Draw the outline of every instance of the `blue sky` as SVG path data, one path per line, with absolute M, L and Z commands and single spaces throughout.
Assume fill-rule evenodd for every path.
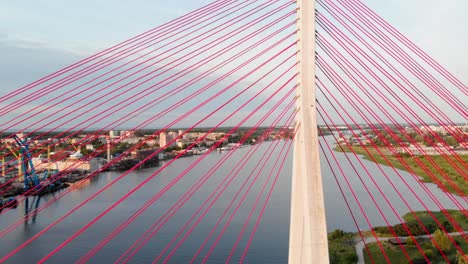
M 111 0 L 84 0 L 80 1 L 40 0 L 4 1 L 0 2 L 0 59 L 0 70 L 5 72 L 0 75 L 0 87 L 17 87 L 34 80 L 57 67 L 64 66 L 80 58 L 115 44 L 211 2 L 211 0 L 170 0 L 137 0 L 133 1 Z M 468 10 L 468 0 L 447 0 L 443 1 L 429 0 L 363 0 L 371 7 L 427 51 L 463 81 L 468 83 L 468 62 L 465 49 L 468 45 L 468 18 L 465 11 Z M 4 80 L 22 69 L 21 79 Z M 39 70 L 37 63 L 46 63 Z
M 61 1 L 57 0 L 45 1 L 41 0 L 37 1 L 29 0 L 25 1 L 0 1 L 0 65 L 0 85 L 3 91 L 27 84 L 48 73 L 66 66 L 81 58 L 86 57 L 129 38 L 209 3 L 211 0 L 201 1 L 152 1 L 146 0 L 128 1 L 88 0 L 76 2 Z
M 371 8 L 382 16 L 404 34 L 417 44 L 430 55 L 458 77 L 462 81 L 466 84 L 468 83 L 468 62 L 466 54 L 466 47 L 468 47 L 468 18 L 465 11 L 468 10 L 468 1 L 460 0 L 445 0 L 445 1 L 433 0 L 362 0 Z
M 0 0 L 0 95 L 32 82 L 50 73 L 60 69 L 72 63 L 180 16 L 211 2 L 211 0 L 136 0 L 132 1 L 112 0 L 84 0 L 76 2 L 53 0 L 33 0 L 11 1 Z M 468 45 L 468 18 L 465 11 L 468 10 L 468 0 L 445 0 L 442 5 L 440 0 L 361 0 L 368 5 L 416 43 L 454 74 L 464 83 L 468 83 L 468 62 L 466 52 Z

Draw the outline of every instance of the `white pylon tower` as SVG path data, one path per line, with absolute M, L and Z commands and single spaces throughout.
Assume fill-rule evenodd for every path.
M 297 34 L 298 38 L 298 86 L 297 93 L 298 97 L 297 106 L 299 110 L 296 119 L 296 135 L 294 145 L 293 174 L 292 184 L 289 253 L 289 264 L 295 264 L 299 263 L 308 264 L 318 263 L 320 264 L 329 263 L 328 247 L 323 190 L 319 157 L 316 111 L 315 80 L 315 0 L 298 0 L 297 22 L 298 30 Z

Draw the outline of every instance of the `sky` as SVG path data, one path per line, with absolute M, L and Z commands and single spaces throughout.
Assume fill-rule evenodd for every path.
M 444 0 L 446 1 L 435 0 L 363 0 L 366 4 L 378 13 L 420 47 L 460 79 L 464 84 L 468 84 L 468 62 L 466 52 L 466 47 L 468 47 L 468 18 L 465 11 L 468 10 L 468 1 L 460 0 Z
M 132 37 L 211 2 L 211 0 L 136 0 L 132 1 L 114 0 L 85 0 L 72 2 L 56 0 L 32 0 L 12 1 L 0 0 L 0 95 L 32 82 L 72 63 Z M 464 84 L 468 83 L 468 62 L 466 52 L 468 45 L 468 17 L 465 12 L 468 8 L 468 0 L 361 0 L 382 16 L 460 79 Z
M 56 0 L 46 1 L 25 0 L 27 1 L 0 1 L 0 87 L 2 91 L 27 84 L 47 74 L 123 41 L 209 3 L 211 0 L 199 1 L 158 1 L 142 0 L 132 1 L 88 0 L 76 2 L 69 2 Z
M 133 1 L 113 0 L 85 0 L 74 2 L 55 0 L 35 0 L 9 1 L 1 0 L 0 5 L 0 86 L 2 90 L 23 85 L 33 81 L 45 74 L 105 48 L 113 45 L 211 2 L 211 0 L 170 0 L 137 0 Z M 468 17 L 465 12 L 468 8 L 468 0 L 447 0 L 443 1 L 429 0 L 362 0 L 368 5 L 390 22 L 452 72 L 466 84 L 468 80 L 468 63 L 466 52 L 468 45 Z

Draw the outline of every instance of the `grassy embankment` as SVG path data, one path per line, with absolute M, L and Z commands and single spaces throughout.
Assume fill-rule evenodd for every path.
M 416 240 L 421 247 L 425 255 L 430 259 L 431 263 L 446 263 L 446 262 L 438 250 L 434 246 L 430 240 L 426 238 L 418 239 Z M 390 260 L 391 263 L 396 264 L 405 264 L 409 262 L 407 258 L 399 246 L 395 246 L 385 241 L 382 243 L 385 251 Z M 364 253 L 365 263 L 387 263 L 377 243 L 371 243 L 367 245 L 372 256 L 373 262 L 369 258 L 368 254 Z M 422 255 L 416 246 L 412 244 L 403 245 L 413 264 L 414 263 L 427 263 Z M 443 254 L 450 260 L 450 263 L 459 263 L 458 260 L 459 256 L 455 247 L 453 246 Z M 459 245 L 463 252 L 468 252 L 468 241 L 460 236 L 454 236 L 453 238 L 458 245 Z
M 423 182 L 434 183 L 438 185 L 438 187 L 445 191 L 464 196 L 468 196 L 468 182 L 454 167 L 451 163 L 455 163 L 458 167 L 458 170 L 462 170 L 468 162 L 468 155 L 460 156 L 462 161 L 451 158 L 450 163 L 444 156 L 431 156 L 426 158 L 425 156 L 414 156 L 402 155 L 398 157 L 392 154 L 385 148 L 380 148 L 381 152 L 385 154 L 385 158 L 373 147 L 367 147 L 367 151 L 363 146 L 352 146 L 352 150 L 357 154 L 362 155 L 364 159 L 388 166 L 392 166 L 398 169 L 409 171 L 402 162 L 401 159 L 406 163 L 415 174 L 421 177 Z M 349 152 L 351 151 L 348 146 L 342 146 L 342 150 L 340 147 L 336 147 L 335 150 Z M 433 163 L 437 164 L 445 173 L 445 177 L 440 171 L 434 167 Z M 459 189 L 457 190 L 452 186 L 455 186 Z M 386 157 L 388 159 L 389 163 L 385 160 Z
M 447 232 L 455 232 L 459 230 L 468 230 L 468 210 L 461 211 L 459 210 L 443 210 L 445 211 L 434 212 L 420 211 L 406 214 L 402 217 L 405 221 L 411 234 L 415 236 L 428 234 L 422 226 L 423 225 L 430 233 L 434 233 L 437 229 L 441 229 L 440 225 L 442 225 Z M 373 229 L 379 237 L 390 237 L 394 236 L 388 226 L 375 226 Z M 407 236 L 409 235 L 401 223 L 392 226 L 394 232 L 399 236 Z M 369 230 L 365 235 L 371 235 Z M 448 219 L 446 215 L 450 215 L 450 219 Z M 452 225 L 456 222 L 456 226 Z M 433 219 L 436 218 L 438 222 Z
M 353 264 L 357 262 L 357 255 L 355 249 L 355 244 L 354 240 L 355 234 L 342 231 L 343 230 L 336 230 L 328 234 L 328 240 L 330 264 Z
M 416 236 L 426 235 L 426 231 L 420 227 L 419 220 L 430 233 L 434 233 L 440 227 L 433 218 L 434 217 L 442 224 L 447 232 L 453 232 L 457 231 L 451 223 L 456 222 L 461 229 L 468 230 L 468 218 L 466 217 L 468 211 L 450 210 L 446 210 L 442 212 L 433 212 L 421 211 L 413 213 L 407 213 L 402 217 L 413 235 Z M 330 263 L 357 263 L 357 256 L 355 252 L 355 239 L 358 235 L 355 233 L 350 233 L 339 230 L 336 230 L 328 234 Z M 417 241 L 427 256 L 431 259 L 434 264 L 444 260 L 440 253 L 428 238 L 418 238 Z M 387 242 L 382 241 L 385 251 L 392 263 L 408 263 L 408 260 L 399 246 L 395 246 Z M 404 246 L 413 263 L 426 263 L 422 255 L 411 239 L 408 239 L 408 244 Z M 368 246 L 374 263 L 387 263 L 377 243 L 369 243 Z M 393 237 L 392 233 L 388 227 L 381 226 L 379 227 L 373 227 L 379 237 Z M 444 253 L 453 263 L 457 263 L 459 256 L 454 246 L 450 244 L 450 249 Z M 456 242 L 464 252 L 468 252 L 468 237 L 454 236 Z M 404 237 L 409 236 L 401 224 L 391 226 L 398 236 Z M 372 263 L 365 250 L 364 253 L 366 263 Z M 372 236 L 370 231 L 364 231 L 363 236 Z M 449 213 L 451 221 L 446 218 Z M 419 221 L 415 220 L 417 215 Z
M 432 216 L 433 214 L 440 223 L 450 222 L 446 216 L 447 212 L 451 217 L 454 222 L 458 223 L 461 229 L 468 230 L 468 218 L 465 216 L 468 214 L 468 210 L 463 211 L 457 210 L 446 210 L 442 212 L 432 212 L 431 211 L 432 215 L 425 211 L 421 211 L 415 212 L 416 215 L 419 219 L 426 227 L 432 225 L 436 225 L 435 221 Z M 416 217 L 411 213 L 408 213 L 403 216 L 403 218 L 407 223 L 416 221 Z M 454 230 L 449 230 L 449 232 L 456 231 Z
M 423 250 L 426 256 L 430 259 L 432 263 L 445 263 L 444 259 L 438 250 L 428 238 L 418 238 L 417 241 Z M 408 260 L 400 247 L 391 244 L 387 242 L 382 242 L 385 251 L 392 263 L 408 263 Z M 403 246 L 414 263 L 426 263 L 424 258 L 412 240 L 408 239 L 409 243 Z M 439 228 L 431 215 L 425 211 L 416 212 L 416 214 L 426 228 L 432 233 Z M 449 213 L 455 222 L 464 230 L 468 230 L 468 219 L 465 212 L 454 210 L 446 210 L 445 213 Z M 417 222 L 415 217 L 412 213 L 408 213 L 402 216 L 414 235 L 422 235 L 426 233 L 421 229 L 417 227 Z M 377 243 L 369 243 L 368 247 L 374 263 L 387 263 Z M 451 225 L 443 212 L 431 212 L 448 232 L 456 232 L 455 228 Z M 449 249 L 444 252 L 451 263 L 457 263 L 459 256 L 455 247 L 450 243 Z M 468 252 L 468 237 L 456 236 L 452 236 L 455 241 L 464 252 Z M 376 231 L 384 236 L 390 234 L 387 227 L 374 227 Z M 392 227 L 401 236 L 407 236 L 406 232 L 401 227 L 401 223 Z M 372 263 L 368 254 L 364 252 L 365 259 L 366 263 Z

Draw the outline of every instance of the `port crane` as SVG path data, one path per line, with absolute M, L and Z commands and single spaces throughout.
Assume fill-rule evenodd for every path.
M 33 163 L 32 157 L 29 151 L 29 145 L 26 140 L 22 140 L 15 134 L 13 137 L 19 148 L 20 152 L 20 161 L 21 163 L 17 165 L 22 167 L 22 173 L 24 176 L 24 189 L 27 190 L 38 187 L 41 184 L 35 170 Z
M 17 155 L 17 153 L 11 146 L 7 145 L 5 146 L 10 150 L 11 154 L 15 157 L 17 161 L 18 177 L 19 180 L 22 180 L 22 173 L 21 158 L 19 152 Z M 5 167 L 6 166 L 3 166 L 3 170 Z

